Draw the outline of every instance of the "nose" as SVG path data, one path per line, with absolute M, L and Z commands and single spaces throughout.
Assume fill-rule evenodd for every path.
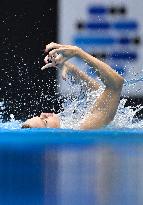
M 54 116 L 53 115 L 53 113 L 41 113 L 40 117 L 46 118 Z
M 52 117 L 53 115 L 53 113 L 46 113 L 46 117 Z

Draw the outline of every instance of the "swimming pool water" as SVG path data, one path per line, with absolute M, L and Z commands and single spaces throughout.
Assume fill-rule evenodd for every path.
M 116 130 L 77 131 L 60 129 L 24 129 L 22 130 L 0 130 L 0 204 L 3 205 L 88 205 L 110 205 L 114 204 L 119 205 L 143 205 L 143 130 L 130 129 Z

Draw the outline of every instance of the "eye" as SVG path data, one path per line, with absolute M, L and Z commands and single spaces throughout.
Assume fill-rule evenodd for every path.
M 48 126 L 48 122 L 45 118 L 43 121 L 44 121 L 46 128 Z
M 41 118 L 41 119 L 47 128 L 48 122 L 45 118 Z
M 46 119 L 44 119 L 45 123 L 47 124 L 48 123 Z

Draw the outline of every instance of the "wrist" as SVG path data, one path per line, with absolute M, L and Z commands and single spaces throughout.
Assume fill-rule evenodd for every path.
M 77 56 L 82 59 L 86 62 L 89 62 L 93 60 L 93 58 L 94 58 L 94 62 L 96 58 L 94 57 L 90 54 L 83 50 L 84 49 L 78 48 L 78 50 L 77 54 L 78 52 Z
M 76 48 L 75 55 L 76 57 L 80 57 L 81 54 L 83 50 L 81 48 L 77 47 Z

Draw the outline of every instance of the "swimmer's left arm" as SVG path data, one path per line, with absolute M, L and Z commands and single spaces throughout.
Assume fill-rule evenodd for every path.
M 99 85 L 97 81 L 88 76 L 85 72 L 81 71 L 78 67 L 71 63 L 67 62 L 65 62 L 62 69 L 62 77 L 65 81 L 66 79 L 66 74 L 67 76 L 68 72 L 72 72 L 82 80 L 85 82 L 87 87 L 91 89 L 89 90 L 97 90 L 99 89 Z

